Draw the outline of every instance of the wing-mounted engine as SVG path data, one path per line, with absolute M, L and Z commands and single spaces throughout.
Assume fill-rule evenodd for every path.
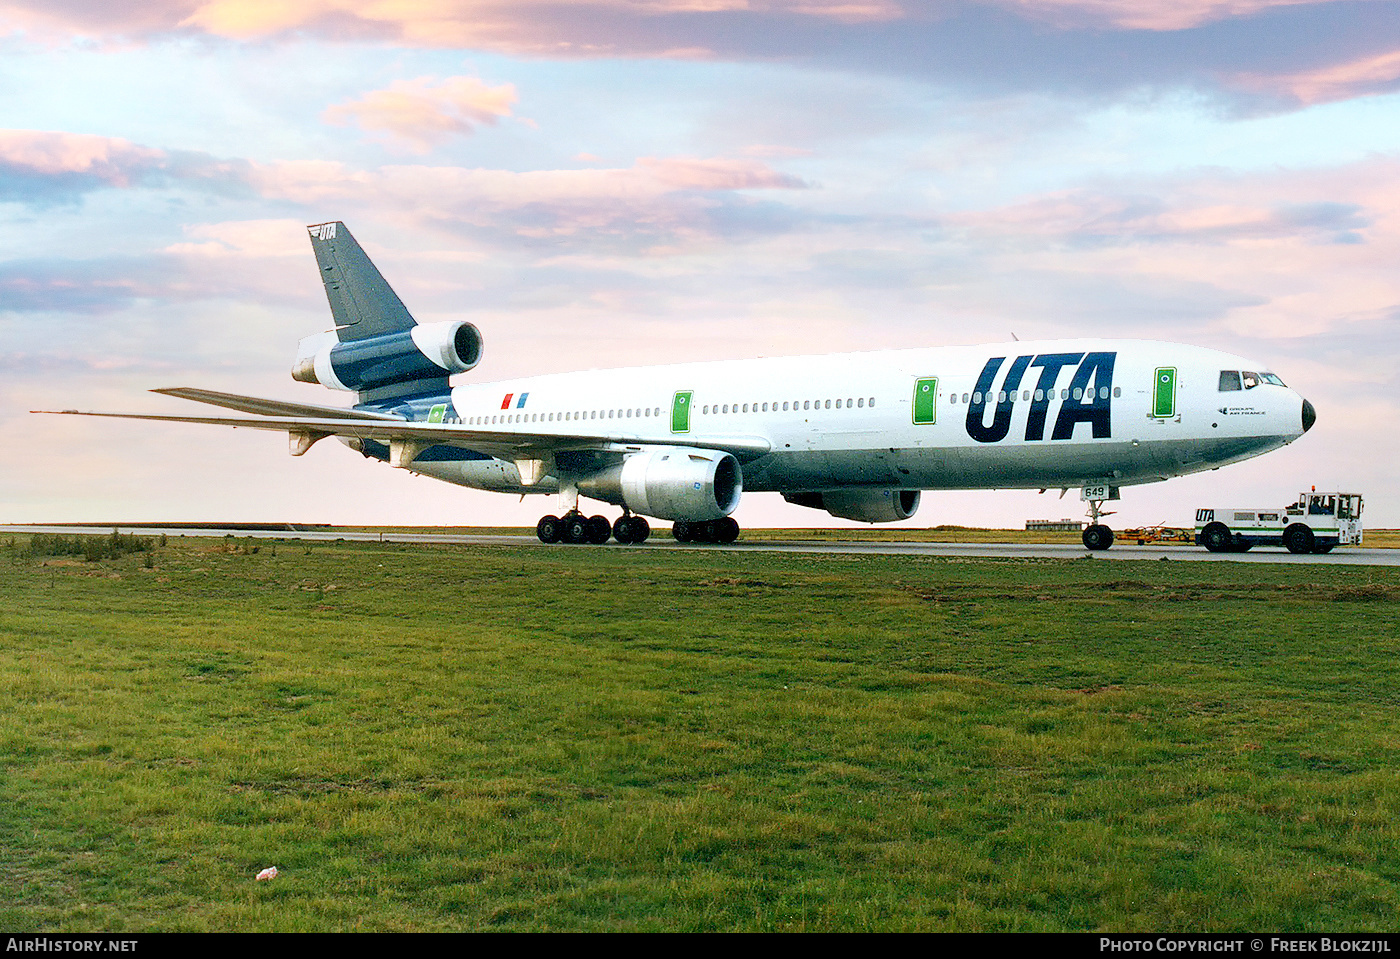
M 784 493 L 784 499 L 793 504 L 823 510 L 836 517 L 870 523 L 894 522 L 911 518 L 920 506 L 921 492 L 916 490 L 843 490 L 837 491 L 794 493 Z
M 730 452 L 686 447 L 657 447 L 633 454 L 619 464 L 578 481 L 578 490 L 595 498 L 625 506 L 633 512 L 659 519 L 686 522 L 700 522 L 719 519 L 729 515 L 737 506 L 742 493 L 742 472 L 737 460 Z
M 484 348 L 481 334 L 473 324 L 461 320 L 414 326 L 408 330 L 341 342 L 333 330 L 302 339 L 292 369 L 292 378 L 300 382 L 314 383 L 345 391 L 364 392 L 399 384 L 439 379 L 472 369 L 479 363 Z

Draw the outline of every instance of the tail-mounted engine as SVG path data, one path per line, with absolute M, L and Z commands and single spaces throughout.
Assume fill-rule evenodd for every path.
M 348 391 L 369 391 L 390 385 L 444 377 L 472 369 L 481 360 L 483 345 L 481 334 L 473 324 L 463 321 L 449 321 L 415 326 L 408 330 L 341 342 L 334 331 L 303 338 L 291 371 L 293 379 Z
M 836 517 L 870 523 L 893 522 L 908 519 L 916 513 L 920 505 L 921 493 L 916 490 L 845 490 L 837 491 L 794 493 L 784 493 L 784 499 L 793 504 L 823 510 Z
M 685 447 L 661 447 L 633 454 L 620 464 L 579 481 L 578 489 L 593 497 L 624 506 L 639 514 L 665 520 L 699 522 L 724 518 L 737 507 L 742 493 L 742 471 L 733 454 L 720 451 Z

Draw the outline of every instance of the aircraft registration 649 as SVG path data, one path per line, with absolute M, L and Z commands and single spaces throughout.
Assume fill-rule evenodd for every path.
M 367 457 L 458 485 L 505 493 L 558 495 L 562 514 L 543 517 L 536 530 L 544 542 L 644 542 L 651 529 L 645 517 L 671 521 L 675 538 L 684 542 L 732 542 L 740 532 L 731 515 L 744 492 L 778 492 L 789 502 L 872 524 L 907 519 L 917 511 L 923 489 L 1080 488 L 1094 519 L 1083 535 L 1088 549 L 1108 548 L 1114 536 L 1099 520 L 1102 502 L 1118 498 L 1120 488 L 1220 467 L 1288 445 L 1314 425 L 1314 408 L 1262 363 L 1219 351 L 1169 342 L 1080 339 L 680 364 L 553 374 L 492 383 L 448 382 L 477 366 L 483 355 L 482 336 L 468 321 L 418 324 L 343 225 L 337 221 L 308 228 L 337 328 L 301 340 L 292 378 L 357 394 L 353 408 L 304 404 L 180 387 L 155 391 L 255 416 L 193 416 L 108 413 L 81 414 L 259 428 L 287 432 L 294 456 L 331 435 Z M 622 507 L 616 522 L 579 510 L 581 497 Z

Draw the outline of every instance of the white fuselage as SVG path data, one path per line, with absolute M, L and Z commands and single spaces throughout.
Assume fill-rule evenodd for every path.
M 741 457 L 745 491 L 801 492 L 858 488 L 905 489 L 1037 488 L 1145 484 L 1234 462 L 1289 444 L 1304 432 L 1302 397 L 1269 374 L 1251 387 L 1222 391 L 1222 370 L 1259 374 L 1267 367 L 1224 352 L 1165 342 L 1086 339 L 697 363 L 556 374 L 453 387 L 446 419 L 495 431 L 566 436 L 580 432 L 605 435 L 620 452 L 634 447 L 741 444 L 768 450 Z M 413 470 L 447 481 L 495 491 L 552 493 L 562 486 L 559 468 L 524 485 L 514 461 L 484 457 L 469 460 L 414 463 Z

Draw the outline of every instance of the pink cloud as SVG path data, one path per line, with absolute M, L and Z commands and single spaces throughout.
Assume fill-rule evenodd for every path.
M 605 52 L 594 43 L 581 43 L 569 36 L 569 21 L 580 11 L 592 10 L 637 18 L 652 18 L 660 15 L 747 12 L 783 14 L 847 23 L 892 20 L 904 15 L 900 0 L 418 0 L 412 3 L 387 3 L 382 0 L 299 0 L 295 4 L 269 0 L 151 0 L 141 3 L 88 3 L 56 13 L 37 0 L 11 0 L 0 7 L 0 15 L 27 25 L 65 26 L 78 32 L 147 32 L 188 28 L 232 39 L 255 39 L 304 30 L 332 37 L 369 36 L 427 47 L 476 46 L 515 52 L 534 51 L 586 55 Z M 707 53 L 701 48 L 679 47 L 678 52 L 693 56 Z
M 68 0 L 0 0 L 0 30 L 25 30 L 30 38 L 84 36 L 110 41 L 198 33 L 236 40 L 307 37 L 431 48 L 470 48 L 511 54 L 568 58 L 615 57 L 763 60 L 788 57 L 860 68 L 886 68 L 935 80 L 984 80 L 988 69 L 1021 86 L 1083 86 L 1119 90 L 1184 83 L 1198 86 L 1206 76 L 1234 91 L 1309 104 L 1391 89 L 1400 81 L 1398 52 L 1376 53 L 1376 38 L 1384 36 L 1386 3 L 1357 4 L 1354 0 L 951 0 L 509 0 Z M 422 153 L 434 142 L 507 116 L 510 103 L 483 104 L 484 90 L 441 89 L 421 80 L 398 83 L 327 111 L 331 122 L 353 122 Z M 1143 38 L 1139 33 L 1178 33 L 1230 20 L 1240 22 L 1239 42 L 1177 45 L 1173 38 Z M 1318 29 L 1329 30 L 1329 43 L 1317 43 Z M 907 59 L 917 49 L 928 49 L 928 57 Z M 1319 25 L 1334 17 L 1337 29 Z
M 0 166 L 16 171 L 44 177 L 53 177 L 76 174 L 96 179 L 118 187 L 127 187 L 142 174 L 160 166 L 167 156 L 161 151 L 137 146 L 123 139 L 61 132 L 25 130 L 0 130 Z
M 41 0 L 0 0 L 0 21 L 30 29 L 57 29 L 92 35 L 137 35 L 187 28 L 234 39 L 264 38 L 297 30 L 332 36 L 370 36 L 425 46 L 480 46 L 517 51 L 534 50 L 587 55 L 601 50 L 570 36 L 568 23 L 579 12 L 589 10 L 639 19 L 673 14 L 758 13 L 849 23 L 885 22 L 923 14 L 925 5 L 915 0 L 417 0 L 409 4 L 379 0 L 299 0 L 295 4 L 273 0 L 83 0 L 57 5 Z M 1135 0 L 984 0 L 985 4 L 1008 8 L 1031 18 L 1070 27 L 1107 26 L 1123 29 L 1170 31 L 1187 29 L 1223 19 L 1246 17 L 1276 7 L 1341 0 L 1162 0 L 1150 4 Z M 702 47 L 675 46 L 675 55 L 692 56 L 708 53 Z M 629 39 L 619 36 L 616 47 L 625 47 Z
M 1339 236 L 1354 238 L 1355 231 L 1369 225 L 1360 205 L 1316 188 L 1290 193 L 1256 188 L 1244 178 L 1208 176 L 1185 183 L 1138 184 L 1136 189 L 1084 189 L 1055 192 L 1001 208 L 952 215 L 943 221 L 978 235 L 1044 239 L 1071 244 L 1121 245 L 1186 243 L 1204 245 L 1266 241 L 1332 242 Z M 1280 196 L 1290 196 L 1291 202 L 1281 203 Z
M 1365 57 L 1345 63 L 1288 74 L 1274 74 L 1245 73 L 1233 77 L 1234 84 L 1248 90 L 1287 96 L 1307 105 L 1343 100 L 1365 95 L 1393 91 L 1400 85 L 1400 48 L 1383 54 Z
M 1086 288 L 1112 289 L 1128 282 L 1143 290 L 1107 322 L 1116 329 L 1142 313 L 1144 298 L 1193 289 L 1214 291 L 1223 312 L 1209 323 L 1210 334 L 1275 340 L 1319 335 L 1380 316 L 1392 316 L 1400 299 L 1400 282 L 1392 266 L 1400 254 L 1400 160 L 1381 158 L 1337 168 L 1240 175 L 1215 173 L 1118 183 L 1041 195 L 1007 207 L 956 214 L 942 220 L 951 246 L 980 250 L 980 267 L 989 277 L 1018 277 L 1004 296 L 1031 289 L 1014 311 L 1002 304 L 1000 312 L 1032 315 L 1046 310 L 1044 292 L 1032 284 L 1068 288 L 1077 300 Z M 1064 307 L 1051 302 L 1050 313 Z
M 672 189 L 713 191 L 757 189 L 794 189 L 806 186 L 799 178 L 780 173 L 757 161 L 718 158 L 704 159 L 679 157 L 663 158 L 646 158 L 639 159 L 634 170 Z
M 389 166 L 362 172 L 331 161 L 296 161 L 257 166 L 251 182 L 266 195 L 311 202 L 377 190 L 417 196 L 426 204 L 485 203 L 505 207 L 575 200 L 633 199 L 652 198 L 679 191 L 722 192 L 757 189 L 800 189 L 806 185 L 798 178 L 781 173 L 757 161 L 722 158 L 645 157 L 629 168 L 527 171 L 523 172 L 455 167 Z
M 357 101 L 331 106 L 322 115 L 327 122 L 341 124 L 353 122 L 366 131 L 382 133 L 418 153 L 427 153 L 432 146 L 453 135 L 469 135 L 482 125 L 493 125 L 502 117 L 509 116 L 517 97 L 512 84 L 490 87 L 475 77 L 455 76 L 436 83 L 429 77 L 394 81 L 387 89 L 372 91 Z
M 33 34 L 98 36 L 104 38 L 137 37 L 188 30 L 239 40 L 261 39 L 297 32 L 342 39 L 373 39 L 427 47 L 469 47 L 573 56 L 596 56 L 631 49 L 638 40 L 622 31 L 617 37 L 583 39 L 576 22 L 589 11 L 638 23 L 662 16 L 745 12 L 783 15 L 842 23 L 881 22 L 902 17 L 904 0 L 415 0 L 409 4 L 374 0 L 151 0 L 77 0 L 58 5 L 42 0 L 0 0 L 0 28 L 23 29 Z M 691 58 L 711 55 L 704 46 L 672 42 L 650 49 L 651 55 Z
M 616 237 L 703 237 L 713 233 L 712 213 L 722 205 L 747 202 L 733 197 L 742 191 L 804 188 L 803 181 L 753 160 L 724 158 L 647 157 L 628 168 L 516 171 L 420 165 L 389 166 L 359 171 L 334 162 L 289 162 L 254 166 L 250 184 L 263 195 L 334 210 L 350 203 L 379 207 L 392 215 L 450 227 L 466 225 L 536 238 L 598 233 Z
M 206 257 L 299 257 L 305 254 L 304 225 L 300 219 L 264 219 L 192 224 L 183 227 L 189 242 L 168 245 L 162 252 L 179 255 L 192 255 Z
M 1082 26 L 1096 24 L 1136 30 L 1170 31 L 1185 30 L 1215 21 L 1249 16 L 1272 8 L 1343 0 L 1155 0 L 1147 4 L 1140 0 L 997 0 L 998 4 L 1023 12 L 1030 16 L 1062 25 Z

